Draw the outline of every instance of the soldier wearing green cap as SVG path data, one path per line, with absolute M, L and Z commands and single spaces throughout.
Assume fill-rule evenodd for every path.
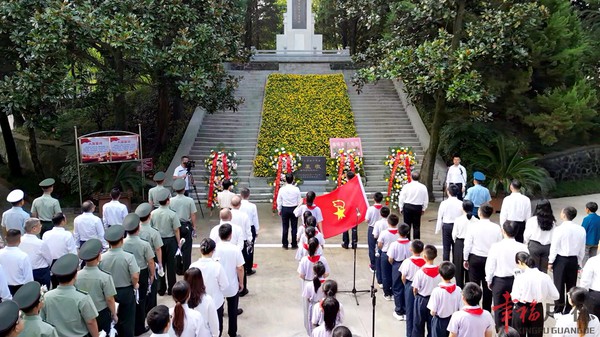
M 24 312 L 25 315 L 23 319 L 24 323 L 23 331 L 19 335 L 19 337 L 58 337 L 56 329 L 50 324 L 43 321 L 39 315 L 44 303 L 41 298 L 41 284 L 35 281 L 32 281 L 22 286 L 16 293 L 13 299 L 19 306 L 20 310 Z
M 44 305 L 40 314 L 41 318 L 54 326 L 59 336 L 87 336 L 98 337 L 98 326 L 96 320 L 98 313 L 94 305 L 92 298 L 85 292 L 77 289 L 74 285 L 77 277 L 77 270 L 79 263 L 79 258 L 74 254 L 69 253 L 59 258 L 54 264 L 51 269 L 52 273 L 57 279 L 59 283 L 58 287 L 48 292 L 44 296 Z
M 96 319 L 99 331 L 104 331 L 109 334 L 111 326 L 111 321 L 118 321 L 115 302 L 116 291 L 112 276 L 98 267 L 101 258 L 102 246 L 102 242 L 97 239 L 90 239 L 83 244 L 79 252 L 79 256 L 81 260 L 85 261 L 85 267 L 78 272 L 75 284 L 76 288 L 87 292 L 91 297 L 99 315 Z
M 162 268 L 162 253 L 161 249 L 163 245 L 163 242 L 159 232 L 151 226 L 151 216 L 152 206 L 148 203 L 142 203 L 136 208 L 135 212 L 140 218 L 140 226 L 139 237 L 149 243 L 154 253 L 154 260 L 157 265 L 155 269 Z M 157 286 L 158 282 L 153 282 L 150 286 L 150 292 L 146 299 L 146 305 L 145 312 L 148 312 L 157 305 Z
M 19 319 L 19 307 L 17 303 L 13 301 L 9 300 L 0 303 L 0 317 L 3 319 L 0 319 L 0 337 L 15 337 L 19 336 L 23 329 L 24 325 L 23 320 Z
M 196 215 L 197 209 L 194 200 L 184 194 L 185 190 L 185 181 L 182 179 L 176 179 L 173 184 L 173 188 L 176 192 L 178 194 L 170 199 L 170 208 L 177 213 L 181 224 L 180 231 L 181 237 L 185 238 L 185 242 L 182 246 L 181 249 L 184 267 L 184 271 L 188 269 L 191 263 L 192 241 L 193 241 L 192 232 L 196 230 Z M 186 232 L 181 229 L 187 228 Z
M 153 179 L 156 183 L 157 185 L 149 190 L 148 193 L 148 201 L 150 205 L 154 208 L 160 207 L 159 206 L 159 201 L 156 199 L 157 195 L 163 191 L 167 191 L 169 190 L 165 187 L 163 185 L 165 178 L 165 173 L 161 171 L 159 171 L 154 175 Z
M 61 212 L 61 209 L 59 201 L 51 196 L 55 184 L 55 180 L 51 178 L 47 178 L 40 182 L 39 185 L 43 191 L 43 195 L 34 200 L 31 207 L 31 217 L 39 218 L 42 225 L 42 229 L 40 233 L 40 238 L 42 238 L 45 232 L 53 228 L 52 220 L 54 215 Z
M 139 289 L 138 300 L 136 308 L 135 327 L 135 335 L 138 336 L 148 331 L 145 325 L 146 307 L 147 294 L 149 286 L 154 282 L 155 276 L 155 272 L 154 252 L 148 242 L 140 238 L 139 234 L 140 228 L 140 217 L 135 213 L 130 213 L 125 218 L 123 222 L 123 227 L 127 233 L 127 237 L 124 241 L 123 250 L 133 254 L 140 269 L 139 278 Z
M 176 281 L 175 264 L 175 255 L 179 245 L 180 239 L 180 233 L 179 229 L 181 225 L 177 214 L 169 208 L 170 200 L 170 194 L 168 190 L 164 190 L 157 195 L 157 199 L 160 205 L 160 207 L 151 212 L 152 224 L 156 227 L 160 234 L 164 244 L 162 248 L 162 257 L 164 262 L 163 266 L 166 270 L 167 276 L 167 293 L 171 295 L 171 290 Z
M 133 254 L 123 251 L 123 245 L 124 229 L 122 225 L 114 225 L 107 229 L 105 233 L 105 240 L 110 244 L 110 249 L 101 256 L 100 268 L 111 274 L 117 291 L 116 300 L 119 304 L 118 313 L 117 332 L 120 337 L 134 337 L 134 330 L 136 303 L 134 289 L 138 289 L 139 275 L 140 270 Z

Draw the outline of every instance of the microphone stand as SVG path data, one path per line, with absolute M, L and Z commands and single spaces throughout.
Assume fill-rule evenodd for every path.
M 371 290 L 357 290 L 356 287 L 356 268 L 357 260 L 356 256 L 357 252 L 357 242 L 353 241 L 352 243 L 353 249 L 353 286 L 352 290 L 340 291 L 338 292 L 343 293 L 351 293 L 354 297 L 357 305 L 358 307 L 359 303 L 357 296 L 358 293 L 369 293 L 373 291 Z M 358 221 L 360 214 L 360 213 L 357 207 L 356 212 L 355 228 L 356 227 L 358 226 Z
M 375 272 L 373 272 L 372 278 L 372 282 L 370 288 L 371 297 L 372 301 L 372 337 L 375 337 L 375 332 L 376 312 L 376 294 L 377 290 L 375 287 Z

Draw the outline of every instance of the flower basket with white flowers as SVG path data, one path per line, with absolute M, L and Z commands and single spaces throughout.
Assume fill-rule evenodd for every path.
M 384 160 L 384 164 L 386 167 L 386 172 L 383 177 L 388 184 L 387 196 L 385 197 L 386 205 L 392 204 L 393 209 L 398 209 L 398 201 L 402 187 L 411 181 L 411 172 L 417 163 L 415 154 L 411 147 L 396 146 L 398 147 L 390 147 L 389 151 Z
M 207 201 L 207 207 L 211 209 L 217 206 L 217 193 L 223 190 L 223 181 L 226 179 L 230 179 L 235 187 L 238 183 L 237 172 L 237 155 L 235 151 L 221 147 L 217 149 L 211 149 L 210 155 L 205 159 L 204 164 L 205 167 L 209 173 L 209 178 L 205 179 L 208 186 Z
M 286 149 L 285 147 L 277 147 L 271 151 L 269 166 L 270 175 L 275 177 L 273 182 L 269 183 L 273 188 L 272 210 L 275 211 L 277 208 L 277 198 L 280 188 L 285 182 L 285 175 L 289 173 L 294 173 L 302 166 L 301 157 L 298 153 L 290 149 Z M 301 184 L 301 180 L 295 176 L 295 184 L 297 185 Z

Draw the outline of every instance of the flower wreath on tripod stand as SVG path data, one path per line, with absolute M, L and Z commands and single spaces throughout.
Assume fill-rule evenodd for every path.
M 398 209 L 398 202 L 401 190 L 407 183 L 411 182 L 411 171 L 417 163 L 416 157 L 411 147 L 396 146 L 388 148 L 388 153 L 384 160 L 384 164 L 386 167 L 386 171 L 384 175 L 384 179 L 388 185 L 387 195 L 385 198 L 386 205 L 392 204 L 392 209 Z
M 333 158 L 328 159 L 327 170 L 329 176 L 337 185 L 339 187 L 347 182 L 346 172 L 351 171 L 355 173 L 358 173 L 362 176 L 364 176 L 363 158 L 355 148 L 349 149 L 340 148 L 335 154 Z
M 210 155 L 205 159 L 204 164 L 205 167 L 209 173 L 208 178 L 205 180 L 208 186 L 207 201 L 207 206 L 210 210 L 217 206 L 217 193 L 223 190 L 223 181 L 229 178 L 235 187 L 238 183 L 237 172 L 237 155 L 235 151 L 228 150 L 221 146 L 219 149 L 211 149 Z
M 302 166 L 301 157 L 297 152 L 287 149 L 284 147 L 279 147 L 272 150 L 269 163 L 269 175 L 274 176 L 274 181 L 269 183 L 273 188 L 272 210 L 274 213 L 277 209 L 277 199 L 280 187 L 286 183 L 285 176 L 288 173 L 294 173 Z M 295 185 L 300 185 L 303 181 L 295 176 Z

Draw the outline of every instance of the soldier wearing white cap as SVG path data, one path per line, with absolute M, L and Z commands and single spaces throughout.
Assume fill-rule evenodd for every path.
M 55 180 L 51 178 L 47 178 L 40 182 L 39 185 L 43 191 L 43 195 L 35 199 L 32 204 L 31 210 L 32 216 L 40 219 L 42 226 L 40 237 L 42 237 L 45 232 L 53 228 L 53 224 L 52 220 L 55 214 L 62 212 L 59 201 L 51 196 L 55 184 Z
M 24 192 L 19 189 L 15 189 L 9 193 L 6 200 L 12 204 L 12 208 L 4 212 L 2 216 L 2 220 L 1 225 L 3 227 L 2 234 L 3 239 L 7 231 L 11 229 L 15 229 L 19 230 L 23 235 L 24 232 L 25 221 L 30 217 L 28 213 L 23 210 L 22 207 L 24 204 Z

